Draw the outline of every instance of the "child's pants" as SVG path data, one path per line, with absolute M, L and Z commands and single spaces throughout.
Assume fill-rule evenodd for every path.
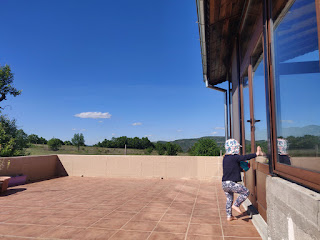
M 224 191 L 227 198 L 226 207 L 227 218 L 232 216 L 232 206 L 234 193 L 238 193 L 239 195 L 234 204 L 237 207 L 239 207 L 243 201 L 245 201 L 249 195 L 249 193 L 250 193 L 248 189 L 242 185 L 232 181 L 223 181 L 222 183 L 222 187 Z

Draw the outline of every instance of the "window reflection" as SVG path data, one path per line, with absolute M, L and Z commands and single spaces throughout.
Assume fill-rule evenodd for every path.
M 245 138 L 245 154 L 251 153 L 251 129 L 250 122 L 247 121 L 250 120 L 250 111 L 249 92 L 249 83 L 248 78 L 247 76 L 243 78 L 243 103 L 244 111 L 243 109 L 244 114 Z
M 263 62 L 261 57 L 258 63 L 256 68 L 253 73 L 253 86 L 254 108 L 254 114 L 256 122 L 255 123 L 255 145 L 261 147 L 264 153 L 268 153 L 267 130 L 266 104 L 265 86 L 264 73 L 264 69 Z M 267 158 L 263 157 L 257 157 L 257 161 L 264 163 L 268 162 Z
M 286 15 L 275 29 L 274 34 L 275 75 L 276 97 L 278 148 L 278 162 L 289 165 L 306 169 L 320 172 L 320 160 L 318 150 L 320 143 L 320 115 L 318 103 L 320 84 L 319 53 L 316 15 L 315 0 L 296 0 Z M 285 145 L 286 151 L 282 149 Z

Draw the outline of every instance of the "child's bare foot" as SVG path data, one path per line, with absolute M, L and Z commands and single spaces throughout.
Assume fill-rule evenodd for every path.
M 240 208 L 235 206 L 236 205 L 232 205 L 232 209 L 233 209 L 239 213 L 242 214 L 242 212 Z
M 227 217 L 227 221 L 237 220 L 237 218 L 233 216 L 229 217 Z

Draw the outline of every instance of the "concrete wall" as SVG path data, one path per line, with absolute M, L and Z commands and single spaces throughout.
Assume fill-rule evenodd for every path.
M 277 177 L 272 177 L 268 176 L 266 186 L 267 200 L 268 210 L 267 214 L 268 222 L 268 239 L 273 240 L 281 239 L 298 240 L 312 240 L 320 239 L 320 194 L 296 184 L 290 182 Z
M 22 174 L 27 175 L 27 181 L 36 181 L 48 179 L 55 177 L 57 174 L 57 166 L 59 163 L 57 155 L 49 155 L 45 156 L 32 156 L 14 157 L 0 158 L 0 175 L 5 176 L 10 176 L 18 174 Z
M 64 155 L 58 155 L 64 169 L 69 176 L 79 176 L 104 177 L 122 177 L 145 178 L 184 178 L 207 179 L 220 179 L 222 175 L 222 157 L 208 157 L 186 156 L 157 156 L 135 155 Z

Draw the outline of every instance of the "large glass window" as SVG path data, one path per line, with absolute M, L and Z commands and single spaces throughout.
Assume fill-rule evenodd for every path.
M 264 69 L 262 55 L 259 59 L 253 72 L 253 88 L 254 106 L 255 128 L 255 146 L 261 146 L 263 152 L 267 154 L 268 152 L 268 139 L 267 128 L 266 105 L 265 85 L 264 74 Z M 265 157 L 258 157 L 256 160 L 263 163 L 267 163 L 269 160 Z
M 320 141 L 320 118 L 319 103 L 320 83 L 319 52 L 315 0 L 296 0 L 284 17 L 275 28 L 274 33 L 275 82 L 277 121 L 278 147 L 278 163 L 289 165 L 309 170 L 320 172 L 320 155 L 319 151 Z
M 245 151 L 244 153 L 246 154 L 251 153 L 251 126 L 249 121 L 250 119 L 250 107 L 249 88 L 249 81 L 247 76 L 246 75 L 243 79 L 243 85 L 242 83 L 243 89 L 243 107 L 244 121 L 244 125 L 245 143 L 241 143 L 244 144 L 245 144 Z

